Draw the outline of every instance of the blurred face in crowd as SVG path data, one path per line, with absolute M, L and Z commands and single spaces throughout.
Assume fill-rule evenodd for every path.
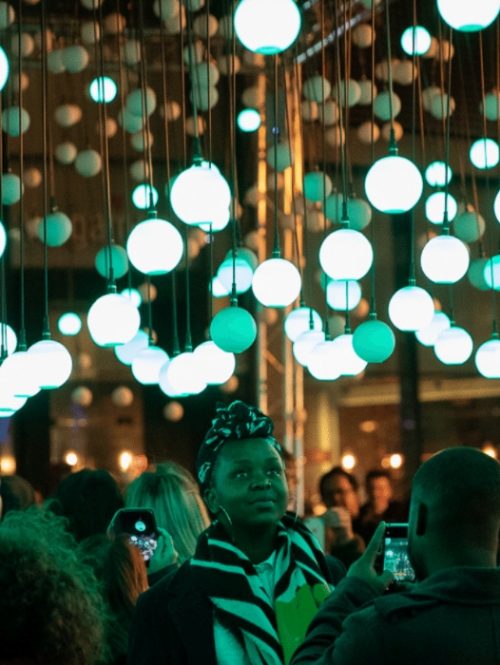
M 376 514 L 380 514 L 387 510 L 390 501 L 392 497 L 392 489 L 390 481 L 387 477 L 381 476 L 380 477 L 370 478 L 367 483 L 366 490 L 367 492 L 368 502 Z
M 325 481 L 324 490 L 324 499 L 325 503 L 328 508 L 335 507 L 342 507 L 347 509 L 353 518 L 357 516 L 359 512 L 359 503 L 357 494 L 346 476 L 337 474 L 330 477 Z

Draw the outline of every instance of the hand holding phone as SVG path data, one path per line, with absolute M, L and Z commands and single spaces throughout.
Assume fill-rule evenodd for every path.
M 376 560 L 375 567 L 377 571 L 387 570 L 393 574 L 395 582 L 399 583 L 415 581 L 415 573 L 409 559 L 408 548 L 408 523 L 387 523 L 380 549 Z
M 128 509 L 124 508 L 117 511 L 113 517 L 108 528 L 108 535 L 113 536 L 113 535 L 128 534 L 129 542 L 140 550 L 145 562 L 146 566 L 148 566 L 157 549 L 159 533 L 156 523 L 153 511 L 149 509 Z

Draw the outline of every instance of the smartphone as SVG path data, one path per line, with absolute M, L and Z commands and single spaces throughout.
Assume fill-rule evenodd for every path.
M 392 572 L 396 582 L 415 581 L 415 573 L 409 559 L 408 550 L 408 523 L 387 523 L 381 550 L 377 556 L 376 569 L 380 571 L 385 570 Z
M 154 514 L 151 509 L 131 508 L 123 508 L 116 512 L 111 521 L 108 531 L 110 535 L 128 534 L 129 542 L 140 550 L 147 566 L 148 566 L 157 548 L 159 532 L 158 532 Z

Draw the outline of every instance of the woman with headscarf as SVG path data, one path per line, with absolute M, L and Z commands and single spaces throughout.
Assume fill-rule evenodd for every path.
M 132 629 L 129 656 L 129 665 L 200 665 L 286 665 L 304 637 L 308 626 L 318 607 L 332 589 L 331 578 L 323 553 L 309 530 L 292 513 L 286 513 L 287 493 L 282 448 L 273 436 L 273 422 L 258 409 L 236 400 L 228 406 L 220 406 L 198 452 L 197 473 L 203 498 L 214 519 L 212 525 L 199 537 L 195 555 L 173 574 L 161 581 L 140 597 Z

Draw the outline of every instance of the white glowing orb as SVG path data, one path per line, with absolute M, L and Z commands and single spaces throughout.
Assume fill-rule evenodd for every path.
M 320 247 L 319 256 L 320 264 L 323 270 L 331 279 L 340 280 L 358 280 L 365 276 L 371 267 L 373 260 L 373 249 L 368 239 L 360 232 L 350 229 L 340 229 L 329 234 L 323 241 Z
M 133 338 L 127 343 L 114 347 L 114 353 L 120 362 L 128 366 L 132 364 L 133 360 L 140 352 L 148 347 L 149 341 L 149 335 L 140 329 Z
M 247 133 L 255 132 L 259 128 L 261 124 L 261 117 L 259 112 L 255 109 L 250 108 L 248 109 L 244 109 L 240 111 L 237 117 L 237 123 L 240 130 Z
M 407 55 L 421 55 L 427 52 L 431 45 L 431 36 L 427 29 L 421 26 L 411 26 L 403 31 L 400 42 L 403 49 Z
M 133 359 L 131 365 L 131 369 L 135 379 L 140 383 L 144 385 L 151 385 L 158 384 L 159 380 L 159 375 L 161 367 L 169 360 L 168 354 L 162 349 L 154 345 L 150 345 L 140 351 Z
M 113 101 L 117 94 L 117 86 L 115 82 L 112 78 L 105 76 L 101 77 L 97 77 L 92 80 L 89 86 L 89 94 L 92 100 L 97 103 L 109 103 Z
M 220 217 L 220 211 L 229 209 L 231 198 L 231 192 L 228 184 L 214 163 L 204 162 L 194 164 L 183 171 L 175 178 L 170 191 L 170 199 L 173 210 L 180 220 L 187 224 L 194 225 L 211 222 L 215 218 Z
M 500 378 L 500 341 L 498 337 L 494 337 L 480 345 L 475 354 L 475 364 L 480 374 L 486 378 L 492 378 L 490 379 Z
M 213 341 L 209 340 L 201 344 L 194 349 L 193 354 L 199 371 L 203 380 L 209 385 L 220 385 L 226 382 L 232 375 L 235 369 L 236 362 L 234 354 L 226 352 L 219 348 Z
M 192 352 L 184 352 L 172 358 L 168 364 L 165 375 L 165 381 L 172 389 L 176 391 L 176 395 L 192 395 L 201 393 L 206 387 L 206 382 L 202 376 L 197 365 L 196 358 Z
M 313 377 L 319 380 L 326 381 L 332 381 L 338 379 L 341 375 L 340 364 L 336 347 L 333 340 L 326 340 L 315 345 L 308 356 L 307 368 Z
M 409 285 L 400 289 L 394 293 L 389 302 L 389 316 L 394 326 L 402 331 L 416 331 L 427 326 L 431 323 L 434 313 L 434 303 L 432 298 L 429 293 L 422 288 L 413 285 Z
M 3 48 L 0 46 L 0 91 L 3 89 L 7 81 L 9 75 L 9 71 L 10 67 L 8 58 Z
M 124 288 L 119 294 L 129 299 L 135 307 L 139 308 L 143 301 L 142 296 L 138 289 L 132 288 Z
M 478 169 L 485 170 L 495 168 L 499 162 L 500 158 L 500 152 L 498 143 L 495 140 L 487 138 L 483 138 L 475 141 L 472 145 L 469 151 L 469 157 L 472 164 Z
M 72 359 L 68 350 L 61 344 L 54 340 L 42 340 L 29 347 L 28 352 L 32 361 L 31 371 L 37 382 L 40 388 L 46 390 L 58 388 L 64 384 L 70 376 L 72 369 Z
M 10 390 L 15 397 L 28 398 L 38 393 L 40 389 L 37 379 L 33 372 L 33 359 L 27 351 L 17 351 L 6 358 L 0 366 L 0 384 L 8 385 Z
M 468 246 L 457 238 L 449 235 L 441 235 L 428 241 L 422 251 L 421 258 L 421 266 L 424 273 L 432 282 L 442 284 L 453 284 L 460 280 L 466 273 L 469 266 L 470 256 Z
M 270 55 L 284 51 L 294 42 L 300 32 L 301 24 L 301 13 L 294 0 L 253 0 L 240 0 L 234 13 L 234 27 L 237 37 L 244 47 L 255 53 Z
M 0 223 L 0 258 L 1 258 L 5 250 L 7 243 L 7 237 L 4 226 L 1 221 Z
M 308 330 L 302 333 L 296 340 L 293 345 L 293 355 L 298 363 L 304 366 L 308 364 L 309 355 L 314 347 L 319 343 L 325 341 L 325 332 L 318 330 Z
M 133 204 L 138 210 L 147 210 L 156 207 L 159 199 L 158 189 L 146 183 L 141 183 L 134 188 L 131 195 Z
M 301 285 L 301 277 L 297 268 L 289 261 L 279 258 L 272 258 L 265 261 L 258 266 L 254 273 L 252 281 L 252 289 L 255 296 L 262 305 L 269 307 L 285 307 L 293 303 L 300 293 Z
M 184 245 L 181 234 L 171 223 L 166 220 L 158 218 L 152 218 L 143 221 L 136 225 L 130 233 L 126 245 L 128 257 L 136 269 L 145 274 L 152 275 L 161 275 L 172 271 L 179 263 L 183 255 Z
M 73 312 L 66 312 L 59 317 L 57 324 L 59 330 L 61 334 L 68 336 L 72 336 L 77 335 L 80 331 L 82 327 L 82 323 L 81 318 L 77 313 Z
M 466 362 L 472 353 L 473 347 L 473 341 L 466 329 L 454 325 L 440 333 L 434 345 L 434 351 L 437 358 L 443 363 L 447 365 L 460 365 Z
M 344 311 L 354 309 L 360 302 L 362 294 L 361 286 L 357 281 L 351 280 L 329 280 L 326 289 L 326 299 L 328 304 L 332 309 Z
M 250 264 L 242 257 L 236 256 L 234 268 L 235 270 L 235 277 L 236 293 L 241 294 L 247 291 L 251 288 L 254 273 Z M 219 267 L 217 273 L 217 277 L 219 281 L 226 293 L 230 293 L 232 289 L 233 277 L 233 258 L 230 256 L 225 258 Z
M 475 2 L 464 2 L 456 0 L 437 0 L 437 8 L 442 18 L 448 25 L 457 30 L 464 32 L 476 32 L 483 29 L 492 23 L 496 18 L 500 10 L 500 6 L 498 0 L 479 0 Z
M 340 374 L 343 376 L 355 376 L 363 371 L 366 367 L 368 363 L 359 356 L 354 349 L 353 342 L 353 335 L 349 333 L 344 333 L 333 340 L 334 345 L 339 364 Z
M 446 208 L 448 222 L 452 221 L 455 217 L 457 213 L 458 207 L 456 199 L 451 194 L 443 192 L 435 192 L 427 198 L 425 205 L 425 214 L 429 222 L 439 225 L 443 224 L 445 209 Z
M 285 318 L 284 325 L 285 333 L 290 341 L 295 342 L 301 334 L 309 330 L 322 330 L 322 321 L 321 317 L 315 309 L 309 307 L 301 306 L 291 311 Z
M 440 333 L 449 328 L 451 324 L 449 317 L 444 313 L 440 311 L 436 311 L 429 325 L 426 327 L 416 331 L 415 334 L 417 339 L 423 346 L 430 347 L 434 345 Z
M 444 161 L 435 161 L 428 165 L 425 171 L 425 179 L 428 184 L 433 187 L 443 187 L 450 182 L 453 175 L 451 168 Z
M 17 347 L 18 341 L 17 336 L 15 332 L 10 325 L 0 322 L 0 356 L 5 354 L 9 355 L 15 352 Z
M 390 155 L 379 159 L 371 166 L 365 179 L 365 190 L 370 204 L 382 213 L 395 214 L 407 212 L 417 204 L 423 191 L 423 183 L 421 174 L 415 164 L 408 159 L 395 155 Z
M 140 316 L 137 309 L 128 298 L 115 293 L 111 293 L 100 297 L 93 303 L 88 312 L 87 323 L 91 337 L 98 346 L 111 347 L 129 342 L 137 333 L 140 325 Z
M 499 223 L 500 221 L 500 188 L 495 198 L 494 203 L 494 213 L 496 218 Z

